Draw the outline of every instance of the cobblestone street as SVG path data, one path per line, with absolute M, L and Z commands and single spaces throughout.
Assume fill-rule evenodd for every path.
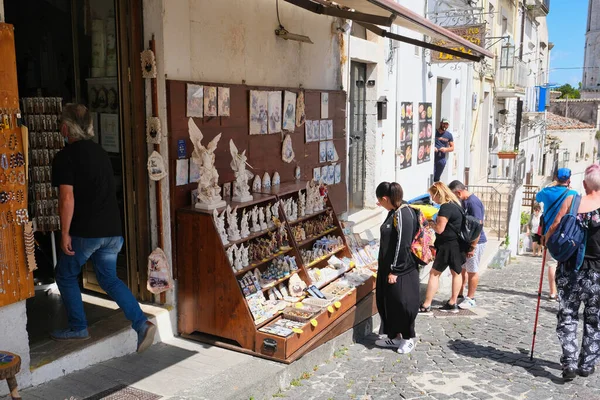
M 443 318 L 420 315 L 417 320 L 417 334 L 420 340 L 414 351 L 408 355 L 401 355 L 390 349 L 381 349 L 374 346 L 376 335 L 372 335 L 360 343 L 338 349 L 332 360 L 309 371 L 293 381 L 289 389 L 273 396 L 294 399 L 370 399 L 544 399 L 600 399 L 600 373 L 585 378 L 578 377 L 572 382 L 563 384 L 559 362 L 560 348 L 555 332 L 557 303 L 547 300 L 547 283 L 545 279 L 534 361 L 530 361 L 529 356 L 541 264 L 541 258 L 521 257 L 502 270 L 489 270 L 483 275 L 477 294 L 477 317 L 456 316 Z

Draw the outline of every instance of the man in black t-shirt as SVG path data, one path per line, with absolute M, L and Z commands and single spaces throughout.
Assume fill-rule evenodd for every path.
M 52 331 L 51 338 L 58 341 L 79 340 L 90 339 L 79 284 L 79 275 L 84 264 L 91 259 L 93 263 L 98 282 L 104 291 L 115 300 L 132 324 L 132 328 L 138 333 L 138 352 L 144 351 L 153 343 L 156 327 L 147 320 L 134 296 L 124 283 L 117 277 L 116 270 L 117 257 L 123 245 L 120 211 L 117 202 L 113 170 L 109 157 L 100 145 L 90 140 L 94 135 L 91 117 L 86 107 L 82 105 L 68 104 L 63 109 L 61 131 L 67 146 L 56 155 L 52 167 L 52 184 L 59 188 L 59 211 L 62 229 L 61 236 L 61 254 L 56 270 L 56 280 L 68 315 L 69 329 Z

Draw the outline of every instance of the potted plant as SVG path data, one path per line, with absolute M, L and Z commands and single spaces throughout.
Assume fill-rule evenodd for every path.
M 518 151 L 506 151 L 502 150 L 497 153 L 499 159 L 514 159 L 517 157 L 518 153 Z

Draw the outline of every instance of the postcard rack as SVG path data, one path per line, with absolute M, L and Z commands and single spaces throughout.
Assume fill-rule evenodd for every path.
M 374 292 L 376 278 L 370 270 L 355 268 L 342 228 L 329 199 L 324 195 L 322 206 L 305 213 L 290 213 L 290 202 L 300 203 L 299 196 L 307 196 L 306 182 L 296 182 L 278 185 L 253 196 L 254 200 L 244 203 L 227 202 L 231 209 L 238 208 L 238 213 L 250 213 L 254 207 L 277 207 L 281 225 L 251 233 L 247 238 L 223 244 L 213 213 L 189 207 L 177 210 L 178 309 L 179 331 L 184 337 L 213 344 L 281 362 L 290 363 L 312 349 L 342 333 L 370 317 L 376 312 Z M 243 267 L 231 259 L 231 246 L 251 248 L 248 265 Z M 271 242 L 275 243 L 270 256 L 261 253 L 262 260 L 252 260 L 257 244 Z M 264 308 L 256 304 L 256 297 L 269 299 L 278 305 Z M 275 265 L 286 265 L 286 259 L 293 268 L 284 267 L 284 274 L 277 274 Z M 339 261 L 333 268 L 331 260 Z M 326 299 L 317 298 L 316 291 Z M 281 240 L 281 236 L 287 236 L 287 241 Z

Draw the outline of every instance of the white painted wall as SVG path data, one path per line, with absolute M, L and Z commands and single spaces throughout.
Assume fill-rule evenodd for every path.
M 27 319 L 26 312 L 26 302 L 22 301 L 17 303 L 2 307 L 0 307 L 0 349 L 11 352 L 20 356 L 22 360 L 21 367 L 21 371 L 17 376 L 17 381 L 21 387 L 26 387 L 31 385 L 31 374 L 29 370 L 30 361 L 28 335 L 26 328 L 26 323 Z M 0 397 L 9 394 L 8 386 L 2 382 L 0 385 Z

